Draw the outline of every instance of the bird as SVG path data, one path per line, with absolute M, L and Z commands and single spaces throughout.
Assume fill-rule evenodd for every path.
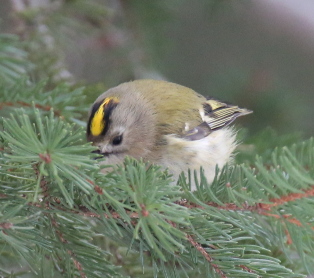
M 207 98 L 187 87 L 163 80 L 140 79 L 123 83 L 106 91 L 99 96 L 91 107 L 88 118 L 86 134 L 87 140 L 97 147 L 97 152 L 106 158 L 103 163 L 110 165 L 121 164 L 127 156 L 142 160 L 151 164 L 156 164 L 168 170 L 173 176 L 173 181 L 176 182 L 180 175 L 189 171 L 198 171 L 202 168 L 208 184 L 212 183 L 216 173 L 216 168 L 221 169 L 226 163 L 230 163 L 233 159 L 233 153 L 237 145 L 235 130 L 229 126 L 237 117 L 252 113 L 252 111 L 211 98 Z M 196 185 L 192 182 L 191 191 L 196 190 Z M 102 171 L 107 172 L 107 167 Z

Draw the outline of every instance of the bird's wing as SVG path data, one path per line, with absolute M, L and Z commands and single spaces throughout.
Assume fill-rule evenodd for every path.
M 198 140 L 203 138 L 209 135 L 213 131 L 217 130 L 226 126 L 233 122 L 237 117 L 245 115 L 252 113 L 250 110 L 233 105 L 228 104 L 212 99 L 208 99 L 202 106 L 199 111 L 203 121 L 201 124 L 194 128 L 189 130 L 185 133 L 183 137 L 188 140 Z

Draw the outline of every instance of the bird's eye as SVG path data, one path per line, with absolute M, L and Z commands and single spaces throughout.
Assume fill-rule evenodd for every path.
M 114 137 L 112 141 L 112 145 L 120 145 L 122 142 L 123 136 L 121 135 Z

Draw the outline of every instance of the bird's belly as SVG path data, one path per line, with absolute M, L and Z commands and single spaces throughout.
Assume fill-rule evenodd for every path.
M 187 172 L 189 168 L 192 172 L 195 170 L 199 171 L 201 166 L 204 170 L 204 173 L 209 185 L 212 182 L 215 176 L 216 166 L 221 169 L 226 163 L 230 161 L 233 152 L 236 146 L 235 133 L 229 128 L 224 128 L 213 132 L 205 138 L 198 140 L 190 141 L 170 135 L 165 136 L 168 142 L 167 147 L 160 160 L 158 163 L 170 170 L 176 180 L 182 172 Z M 197 189 L 193 181 L 192 190 Z

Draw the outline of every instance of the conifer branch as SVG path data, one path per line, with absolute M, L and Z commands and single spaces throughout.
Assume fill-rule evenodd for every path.
M 259 214 L 271 217 L 278 219 L 283 218 L 287 219 L 287 221 L 298 226 L 302 226 L 301 222 L 287 214 L 281 215 L 266 212 L 271 210 L 276 207 L 305 198 L 312 197 L 314 196 L 314 186 L 312 186 L 308 189 L 303 189 L 304 193 L 290 193 L 286 195 L 279 198 L 271 198 L 268 203 L 263 203 L 259 202 L 254 205 L 247 205 L 247 203 L 243 203 L 242 205 L 237 205 L 234 203 L 225 203 L 223 206 L 213 202 L 208 202 L 204 204 L 220 209 L 224 210 L 237 211 L 246 211 L 255 212 Z M 191 209 L 194 208 L 205 209 L 205 207 L 197 204 L 186 200 L 182 200 L 175 202 L 178 204 Z M 314 229 L 314 225 L 310 228 Z
M 202 245 L 195 241 L 191 235 L 186 235 L 187 239 L 195 249 L 199 251 L 202 255 L 210 264 L 212 266 L 216 273 L 220 275 L 220 277 L 224 278 L 228 278 L 227 277 L 224 273 L 218 266 L 218 265 L 212 263 L 213 261 L 213 259 L 206 251 L 202 246 Z
M 163 263 L 170 260 L 185 271 L 194 263 L 200 260 L 212 271 L 221 277 L 232 277 L 240 273 L 248 277 L 264 276 L 269 277 L 289 277 L 289 270 L 272 257 L 266 254 L 268 246 L 274 246 L 278 238 L 285 234 L 290 242 L 295 243 L 295 233 L 286 223 L 296 221 L 290 216 L 288 204 L 312 196 L 314 191 L 305 184 L 303 188 L 289 189 L 285 195 L 276 192 L 277 186 L 280 190 L 280 183 L 273 189 L 274 182 L 263 185 L 264 192 L 251 185 L 255 182 L 260 182 L 251 170 L 244 170 L 238 166 L 235 173 L 221 173 L 220 180 L 210 186 L 200 186 L 198 192 L 186 192 L 178 186 L 171 186 L 168 174 L 157 166 L 147 164 L 129 158 L 112 172 L 107 175 L 99 173 L 101 167 L 97 161 L 91 159 L 93 147 L 81 144 L 82 132 L 75 129 L 51 113 L 43 118 L 36 108 L 31 118 L 24 112 L 3 120 L 4 128 L 0 133 L 4 141 L 4 152 L 0 171 L 11 170 L 7 184 L 15 184 L 12 189 L 9 185 L 2 193 L 8 193 L 6 200 L 17 195 L 25 211 L 36 211 L 49 220 L 41 223 L 45 227 L 49 224 L 54 227 L 55 233 L 47 232 L 50 238 L 57 236 L 62 245 L 55 241 L 50 248 L 58 247 L 64 254 L 68 254 L 78 276 L 88 275 L 89 268 L 80 247 L 82 242 L 86 242 L 87 249 L 91 239 L 86 237 L 86 231 L 82 228 L 95 229 L 89 224 L 92 222 L 106 227 L 105 235 L 114 240 L 119 237 L 142 255 L 147 251 L 155 264 Z M 288 221 L 279 224 L 282 233 L 264 243 L 259 239 L 270 232 L 252 221 L 265 220 L 265 216 L 269 216 L 269 220 L 282 218 Z M 1 221 L 2 227 L 14 235 L 16 223 L 9 218 Z M 287 217 L 265 215 L 280 207 L 285 205 Z M 80 231 L 76 231 L 76 223 L 85 223 Z M 248 189 L 244 191 L 242 180 L 251 177 L 245 185 Z M 93 259 L 93 252 L 97 252 L 97 247 L 93 246 L 90 250 Z M 57 260 L 61 254 L 53 253 L 53 258 Z M 262 191 L 263 196 L 253 195 Z M 303 229 L 304 236 L 310 232 Z M 22 174 L 29 179 L 21 179 Z M 274 274 L 282 272 L 282 276 Z M 22 173 L 19 168 L 25 169 Z M 72 238 L 73 231 L 76 236 Z M 240 175 L 241 181 L 237 180 Z
M 66 253 L 69 254 L 72 259 L 74 265 L 77 269 L 79 271 L 80 275 L 81 278 L 85 278 L 87 277 L 83 271 L 83 267 L 81 263 L 74 257 L 76 257 L 74 252 L 66 248 Z M 55 227 L 56 231 L 56 233 L 60 241 L 66 246 L 66 245 L 68 242 L 64 237 L 62 232 L 58 229 L 59 226 L 57 222 L 53 217 L 54 216 L 50 216 L 52 221 L 51 222 L 54 227 Z
M 303 198 L 312 197 L 314 196 L 314 185 L 313 185 L 308 189 L 303 189 L 304 193 L 289 193 L 289 194 L 285 196 L 281 196 L 280 198 L 274 198 L 270 199 L 271 204 L 260 204 L 260 208 L 264 210 L 271 210 L 272 207 L 280 206 L 281 205 L 298 200 Z
M 214 260 L 200 243 L 195 240 L 191 234 L 186 233 L 186 238 L 191 245 L 207 260 L 217 274 L 222 278 L 227 278 L 230 277 L 222 271 L 217 264 L 213 263 Z M 69 210 L 68 212 L 81 215 L 86 217 L 99 218 L 103 216 L 107 219 L 111 218 L 124 220 L 116 211 L 111 210 L 109 215 L 105 213 L 102 215 L 97 214 L 90 211 L 85 207 L 80 207 L 79 211 L 73 210 Z M 82 278 L 86 277 L 83 271 L 83 267 L 75 258 L 75 253 L 67 249 L 67 252 L 72 258 L 74 264 L 80 273 Z M 132 219 L 139 219 L 140 217 L 138 213 L 125 210 L 126 212 Z M 67 244 L 67 240 L 66 240 L 61 232 L 57 230 L 56 233 L 62 243 Z M 254 273 L 255 272 L 248 267 L 243 265 L 239 265 L 239 267 L 246 271 L 250 273 Z M 56 221 L 52 219 L 53 226 L 57 229 L 58 225 Z M 65 211 L 64 207 L 60 207 L 54 206 L 57 210 Z M 131 222 L 133 226 L 136 226 L 137 222 Z M 176 227 L 176 223 L 171 223 L 172 226 Z M 146 217 L 147 212 L 141 214 Z M 33 203 L 29 203 L 29 205 L 36 205 Z M 51 207 L 48 204 L 47 207 Z M 9 225 L 5 225 L 9 227 L 10 229 Z M 213 245 L 210 246 L 213 248 Z
M 17 106 L 30 108 L 34 106 L 36 108 L 40 110 L 48 112 L 52 110 L 52 108 L 56 117 L 60 117 L 63 118 L 62 114 L 60 111 L 56 110 L 52 107 L 47 105 L 43 105 L 34 103 L 35 104 L 29 103 L 27 103 L 23 101 L 17 101 L 15 102 L 4 102 L 0 103 L 0 109 L 2 109 L 7 106 L 10 107 L 15 107 Z

